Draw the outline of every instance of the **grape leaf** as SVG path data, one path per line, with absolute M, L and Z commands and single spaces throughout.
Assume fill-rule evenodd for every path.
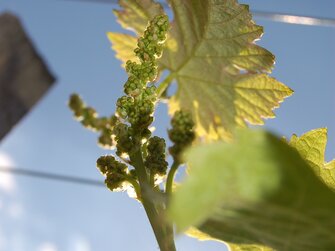
M 280 102 L 292 94 L 292 90 L 267 74 L 271 72 L 274 62 L 274 57 L 270 52 L 254 43 L 263 33 L 263 28 L 253 22 L 248 6 L 238 4 L 236 0 L 170 0 L 174 16 L 163 57 L 159 60 L 160 70 L 168 69 L 171 74 L 169 80 L 177 80 L 178 88 L 176 93 L 169 101 L 169 110 L 171 114 L 182 108 L 192 112 L 197 123 L 197 131 L 199 135 L 212 139 L 231 137 L 231 133 L 235 127 L 245 127 L 247 122 L 251 124 L 264 124 L 263 118 L 274 118 L 273 109 L 278 107 Z M 142 32 L 146 22 L 154 15 L 162 11 L 162 7 L 149 0 L 127 1 L 121 0 L 122 11 L 115 12 L 122 26 L 126 28 L 132 27 L 138 33 Z M 123 61 L 127 60 L 127 55 L 117 48 L 117 34 L 109 36 L 117 52 L 117 57 Z M 121 46 L 124 50 L 126 45 Z
M 315 174 L 308 164 L 295 149 L 282 140 L 265 131 L 257 131 L 245 130 L 238 133 L 232 144 L 220 142 L 191 149 L 185 156 L 191 166 L 190 174 L 172 198 L 169 210 L 170 217 L 176 222 L 178 229 L 183 230 L 192 225 L 213 238 L 235 244 L 235 250 L 241 245 L 246 245 L 244 250 L 253 250 L 252 247 L 266 246 L 275 250 L 286 251 L 304 251 L 308 250 L 325 251 L 335 250 L 335 218 L 333 217 L 335 209 L 335 193 L 326 186 Z
M 134 48 L 136 48 L 137 40 L 137 38 L 133 36 L 126 34 L 120 33 L 108 32 L 107 35 L 112 45 L 112 48 L 116 53 L 115 57 L 122 61 L 122 67 L 124 67 L 126 62 L 130 60 L 134 62 L 138 62 L 138 58 L 136 56 L 134 52 Z
M 118 21 L 123 28 L 133 30 L 137 35 L 141 35 L 147 26 L 149 20 L 153 19 L 157 15 L 165 13 L 161 5 L 152 0 L 131 0 L 133 1 L 125 0 L 119 0 L 119 5 L 123 8 L 120 10 L 114 10 L 114 14 L 116 15 Z
M 325 152 L 327 141 L 327 129 L 325 128 L 318 129 L 312 130 L 304 134 L 300 137 L 293 135 L 290 141 L 290 145 L 296 148 L 303 158 L 307 160 L 312 167 L 315 172 L 329 187 L 335 191 L 335 159 L 325 164 Z
M 274 57 L 270 52 L 254 43 L 263 33 L 263 28 L 253 22 L 248 6 L 238 4 L 236 0 L 170 0 L 175 18 L 172 25 L 167 44 L 168 49 L 164 51 L 163 56 L 160 62 L 175 78 L 178 84 L 178 90 L 169 102 L 170 112 L 172 113 L 181 108 L 192 111 L 197 121 L 198 133 L 211 138 L 215 138 L 219 136 L 223 138 L 230 137 L 234 127 L 246 127 L 246 121 L 252 124 L 264 124 L 263 119 L 275 117 L 273 111 L 284 98 L 292 94 L 292 90 L 273 78 L 269 77 L 266 73 L 270 73 L 274 63 Z
M 223 240 L 216 239 L 200 231 L 200 230 L 193 227 L 190 227 L 185 233 L 189 236 L 197 239 L 201 241 L 208 241 L 212 240 L 222 242 L 228 246 L 230 251 L 274 251 L 274 249 L 264 246 L 259 245 L 255 245 L 251 244 L 252 245 L 244 244 L 235 244 L 222 241 Z
M 135 32 L 136 36 L 120 33 L 112 32 L 108 32 L 107 35 L 112 45 L 113 50 L 116 52 L 116 58 L 122 61 L 122 66 L 124 66 L 127 60 L 131 60 L 135 62 L 138 60 L 133 51 L 137 44 L 137 37 L 141 35 L 147 26 L 149 20 L 150 20 L 155 16 L 162 13 L 163 15 L 164 11 L 161 5 L 152 0 L 120 0 L 119 5 L 123 8 L 120 10 L 114 10 L 114 13 L 122 27 L 126 29 L 129 29 Z
M 257 245 L 252 245 L 244 244 L 240 245 L 228 243 L 230 251 L 274 251 L 274 249 L 265 246 Z

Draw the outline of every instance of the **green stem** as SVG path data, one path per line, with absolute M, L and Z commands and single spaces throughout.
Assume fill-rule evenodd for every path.
M 158 213 L 156 208 L 151 198 L 154 192 L 149 179 L 148 174 L 145 168 L 141 151 L 140 146 L 130 157 L 133 164 L 136 170 L 138 175 L 140 188 L 141 192 L 141 200 L 156 238 L 161 251 L 176 251 L 174 242 L 173 235 L 167 233 L 166 228 L 166 224 L 164 219 L 160 213 Z
M 161 82 L 156 91 L 158 97 L 162 97 L 161 96 L 168 87 L 172 81 L 175 77 L 175 75 L 170 73 L 165 79 Z
M 151 173 L 150 174 L 150 184 L 153 188 L 155 185 L 155 174 Z
M 141 196 L 140 187 L 137 181 L 134 179 L 128 176 L 127 178 L 126 176 L 126 180 L 133 186 L 136 193 L 137 199 L 140 200 L 141 200 Z
M 175 174 L 180 164 L 178 163 L 180 162 L 174 161 L 168 174 L 167 180 L 166 183 L 166 188 L 165 190 L 168 196 L 169 195 L 172 193 L 173 185 Z

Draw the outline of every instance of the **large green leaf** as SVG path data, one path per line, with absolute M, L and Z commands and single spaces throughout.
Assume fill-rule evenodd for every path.
M 156 15 L 165 13 L 161 5 L 152 0 L 119 0 L 119 4 L 122 9 L 120 10 L 114 10 L 114 14 L 116 15 L 118 21 L 123 28 L 132 30 L 138 35 L 142 35 L 142 34 L 147 26 L 149 20 L 153 19 Z
M 175 194 L 170 205 L 170 216 L 176 223 L 179 229 L 183 230 L 192 225 L 197 226 L 203 232 L 216 239 L 235 244 L 235 250 L 257 250 L 260 244 L 279 251 L 304 251 L 309 250 L 322 251 L 335 250 L 335 216 L 335 193 L 328 188 L 315 174 L 311 168 L 298 152 L 282 140 L 267 132 L 246 130 L 238 133 L 233 143 L 219 143 L 197 147 L 188 152 L 186 158 L 191 167 L 190 174 Z
M 198 133 L 211 138 L 224 137 L 230 137 L 234 127 L 245 127 L 247 121 L 251 124 L 263 124 L 263 119 L 275 117 L 273 111 L 284 98 L 292 94 L 292 90 L 273 78 L 269 77 L 266 73 L 270 73 L 274 63 L 274 57 L 270 52 L 254 43 L 263 33 L 263 28 L 253 22 L 248 6 L 238 4 L 236 0 L 170 0 L 175 17 L 167 44 L 168 48 L 164 53 L 160 63 L 173 74 L 178 84 L 178 90 L 169 102 L 171 114 L 181 108 L 191 110 L 197 120 Z
M 237 244 L 225 242 L 219 239 L 214 238 L 209 235 L 202 232 L 200 230 L 193 227 L 190 227 L 185 233 L 189 236 L 197 239 L 201 241 L 211 241 L 209 240 L 219 241 L 225 243 L 228 247 L 230 251 L 274 251 L 274 249 L 262 245 L 248 244 Z
M 245 244 L 239 245 L 241 244 L 235 244 L 229 243 L 228 246 L 230 251 L 274 251 L 274 249 L 264 246 L 259 245 L 255 245 L 251 244 L 252 245 Z
M 112 45 L 112 49 L 114 50 L 116 54 L 115 57 L 122 61 L 122 65 L 124 68 L 126 61 L 130 60 L 134 62 L 138 62 L 138 58 L 136 56 L 134 52 L 134 48 L 136 48 L 137 40 L 137 38 L 133 36 L 126 34 L 120 33 L 108 32 L 107 35 Z
M 160 70 L 167 69 L 171 72 L 170 80 L 176 79 L 178 85 L 178 89 L 175 95 L 169 100 L 170 114 L 181 108 L 191 111 L 196 119 L 198 134 L 210 138 L 230 138 L 234 127 L 245 127 L 247 121 L 251 124 L 264 124 L 263 118 L 274 118 L 273 109 L 279 106 L 283 99 L 292 94 L 292 90 L 268 75 L 271 71 L 274 63 L 274 57 L 270 52 L 254 43 L 263 33 L 263 28 L 253 22 L 248 6 L 238 4 L 236 0 L 170 0 L 174 15 L 174 19 L 163 56 L 159 62 Z M 162 11 L 161 7 L 150 0 L 129 1 L 123 0 L 119 2 L 124 9 L 115 12 L 121 25 L 126 28 L 132 27 L 136 33 L 141 33 L 147 21 L 154 15 Z M 116 46 L 125 37 L 118 34 L 109 35 L 118 58 L 125 62 L 129 54 L 124 53 L 127 46 L 132 52 L 131 43 Z M 129 41 L 133 40 L 129 36 Z
M 150 20 L 155 16 L 164 12 L 161 5 L 152 0 L 120 0 L 119 5 L 123 8 L 120 10 L 114 10 L 114 14 L 116 15 L 118 21 L 124 29 L 129 29 L 134 31 L 137 37 L 133 36 L 128 34 L 109 32 L 107 34 L 109 39 L 112 44 L 112 48 L 116 53 L 116 58 L 120 59 L 124 67 L 126 60 L 131 60 L 136 62 L 138 60 L 133 51 L 136 47 L 137 43 L 137 38 L 138 36 L 142 35 L 143 32 L 147 26 L 149 20 Z
M 308 161 L 313 168 L 316 173 L 329 187 L 335 191 L 335 159 L 329 162 L 325 162 L 325 152 L 327 141 L 327 129 L 325 128 L 318 129 L 312 130 L 304 134 L 300 137 L 293 135 L 289 144 L 294 147 L 298 150 L 302 157 Z

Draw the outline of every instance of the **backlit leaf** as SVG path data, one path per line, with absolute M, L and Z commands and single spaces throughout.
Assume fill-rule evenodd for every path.
M 195 228 L 191 227 L 185 233 L 189 236 L 197 239 L 201 241 L 211 241 L 209 240 L 215 241 L 219 241 L 224 243 L 225 244 L 226 244 L 230 251 L 274 251 L 273 249 L 265 246 L 249 244 L 237 244 L 227 243 L 221 240 L 217 239 L 214 238 L 209 235 L 206 234 Z
M 274 251 L 274 249 L 264 246 L 259 245 L 255 245 L 241 244 L 243 245 L 237 244 L 233 244 L 229 243 L 229 250 L 234 251 Z
M 147 26 L 149 21 L 155 17 L 155 16 L 160 14 L 164 14 L 164 11 L 161 5 L 152 0 L 119 0 L 119 4 L 122 9 L 120 10 L 114 10 L 114 14 L 116 15 L 118 21 L 123 28 L 132 30 L 138 35 L 142 35 L 143 31 L 145 30 Z
M 170 81 L 176 80 L 178 87 L 176 94 L 169 101 L 169 110 L 171 114 L 182 108 L 192 112 L 197 123 L 197 131 L 200 136 L 204 136 L 208 139 L 215 139 L 220 138 L 229 139 L 234 128 L 239 127 L 245 127 L 247 123 L 259 125 L 264 123 L 263 119 L 274 117 L 273 109 L 279 107 L 280 102 L 292 94 L 292 90 L 267 74 L 271 72 L 274 62 L 274 56 L 267 50 L 255 44 L 255 41 L 261 37 L 264 29 L 253 22 L 248 6 L 238 4 L 236 0 L 170 0 L 174 16 L 163 57 L 159 61 L 159 70 L 167 69 L 171 72 Z M 162 7 L 150 0 L 142 0 L 132 1 L 120 0 L 122 10 L 114 11 L 123 28 L 133 29 L 137 34 L 141 33 L 149 19 L 162 11 Z M 117 53 L 117 57 L 124 62 L 129 54 L 125 54 L 126 45 L 116 45 L 120 42 L 120 36 L 116 34 L 109 36 Z M 128 49 L 132 51 L 130 44 Z
M 124 68 L 126 61 L 130 60 L 137 63 L 138 59 L 135 55 L 134 50 L 135 47 L 136 49 L 137 42 L 137 38 L 133 36 L 126 34 L 120 33 L 108 32 L 107 35 L 112 45 L 112 49 L 114 50 L 116 54 L 116 58 L 117 58 L 122 61 L 122 65 Z
M 308 250 L 325 251 L 335 250 L 335 220 L 334 216 L 335 206 L 335 193 L 326 186 L 315 174 L 307 162 L 301 157 L 299 153 L 285 142 L 269 133 L 261 131 L 244 130 L 238 133 L 236 138 L 232 144 L 219 142 L 214 144 L 196 147 L 186 154 L 186 158 L 192 167 L 185 183 L 180 186 L 171 201 L 170 216 L 176 223 L 180 230 L 184 230 L 193 225 L 206 234 L 215 239 L 234 244 L 231 250 L 262 250 L 263 246 L 282 251 L 304 251 Z
M 234 127 L 245 127 L 247 121 L 251 124 L 264 124 L 263 119 L 275 117 L 272 111 L 284 98 L 292 94 L 292 90 L 276 80 L 268 76 L 274 64 L 274 57 L 270 52 L 254 43 L 263 33 L 263 28 L 253 22 L 248 6 L 238 4 L 236 0 L 170 0 L 175 17 L 167 43 L 167 48 L 164 52 L 160 63 L 172 73 L 178 84 L 178 90 L 169 103 L 171 113 L 181 108 L 191 110 L 197 120 L 199 134 L 211 138 L 229 138 Z
M 325 128 L 318 129 L 312 130 L 304 134 L 300 137 L 293 135 L 290 142 L 290 145 L 296 148 L 303 158 L 309 162 L 313 169 L 316 173 L 329 187 L 335 191 L 335 159 L 329 162 L 325 162 L 325 152 L 327 141 L 327 129 Z

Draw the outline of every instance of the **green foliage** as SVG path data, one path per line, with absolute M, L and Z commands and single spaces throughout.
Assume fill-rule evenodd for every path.
M 108 36 L 116 53 L 128 75 L 124 88 L 124 95 L 117 100 L 115 113 L 108 117 L 99 117 L 94 109 L 85 105 L 78 95 L 72 95 L 69 104 L 75 116 L 85 127 L 100 133 L 99 145 L 111 149 L 116 148 L 116 157 L 108 154 L 97 159 L 97 167 L 105 177 L 106 186 L 112 191 L 124 190 L 130 187 L 134 189 L 147 214 L 161 251 L 174 251 L 173 224 L 186 233 L 201 240 L 215 240 L 226 242 L 232 251 L 303 251 L 307 250 L 324 251 L 335 250 L 335 239 L 333 233 L 335 225 L 332 215 L 335 209 L 335 160 L 325 164 L 324 155 L 327 138 L 325 129 L 317 129 L 298 137 L 294 135 L 288 143 L 265 131 L 237 130 L 251 124 L 264 124 L 264 119 L 274 117 L 273 111 L 284 99 L 292 94 L 292 90 L 269 75 L 274 63 L 274 55 L 254 43 L 263 33 L 263 28 L 254 23 L 247 5 L 238 4 L 237 0 L 169 0 L 174 16 L 174 21 L 170 23 L 161 5 L 151 0 L 119 0 L 121 9 L 113 11 L 122 27 L 134 30 L 136 37 L 126 34 L 109 32 Z M 154 119 L 153 115 L 156 103 L 163 97 L 167 99 L 170 112 L 173 116 L 168 134 L 172 144 L 168 149 L 173 162 L 170 168 L 167 161 L 165 139 L 153 135 L 149 128 Z M 190 174 L 184 183 L 173 193 L 175 174 L 180 165 L 186 163 Z M 178 88 L 174 96 L 166 97 L 166 91 L 172 81 L 176 81 Z M 157 86 L 158 76 L 165 69 L 171 74 Z M 203 144 L 212 140 L 219 140 L 213 144 Z M 192 148 L 194 142 L 202 144 Z M 165 187 L 160 183 L 165 181 Z
M 326 146 L 327 142 L 327 128 L 321 128 L 310 131 L 306 133 L 300 137 L 293 135 L 290 141 L 290 145 L 296 148 L 299 152 L 303 158 L 307 160 L 315 172 L 317 176 L 319 176 L 323 182 L 329 186 L 335 192 L 335 160 L 330 161 L 328 163 L 324 161 L 325 151 Z
M 138 62 L 138 58 L 134 55 L 133 48 L 135 48 L 137 43 L 137 38 L 127 34 L 116 33 L 112 32 L 108 32 L 107 35 L 108 38 L 112 44 L 112 48 L 116 53 L 115 57 L 122 61 L 122 66 L 125 67 L 126 62 L 129 60 L 136 62 Z
M 210 236 L 211 235 L 206 234 L 195 228 L 192 227 L 187 230 L 186 234 L 199 240 L 204 241 L 213 240 L 222 242 L 229 246 L 229 250 L 234 251 L 275 251 L 272 248 L 260 245 L 254 244 L 238 244 L 228 243 Z
M 171 0 L 171 6 L 175 16 L 164 53 L 159 62 L 161 70 L 166 69 L 170 71 L 171 75 L 168 82 L 159 88 L 164 89 L 166 85 L 175 79 L 178 84 L 178 91 L 169 101 L 170 114 L 182 108 L 191 111 L 197 122 L 197 131 L 200 136 L 205 136 L 209 139 L 215 139 L 220 138 L 227 139 L 231 138 L 231 134 L 235 127 L 245 127 L 247 121 L 251 124 L 263 124 L 263 118 L 274 118 L 273 109 L 279 106 L 283 99 L 292 94 L 292 90 L 266 74 L 271 72 L 274 62 L 274 57 L 270 52 L 254 43 L 263 33 L 263 28 L 252 21 L 248 6 L 238 4 L 236 0 L 212 0 L 208 1 L 196 0 Z M 127 1 L 120 1 L 123 11 L 116 13 L 143 13 L 136 16 L 135 20 L 140 24 L 150 17 L 145 8 L 153 9 L 157 12 L 161 11 L 153 1 L 143 1 L 146 5 Z M 141 25 L 133 26 L 132 19 L 128 20 L 125 25 L 124 16 L 116 15 L 124 27 L 133 27 L 137 33 Z M 124 60 L 123 51 L 117 51 L 117 57 Z M 117 39 L 111 39 L 115 49 L 118 45 Z M 114 34 L 110 38 L 118 36 Z
M 201 231 L 217 239 L 238 244 L 265 245 L 281 251 L 293 250 L 297 251 L 310 250 L 335 250 L 335 240 L 332 232 L 335 227 L 335 222 L 332 216 L 335 209 L 335 194 L 317 178 L 307 163 L 288 144 L 267 132 L 259 131 L 243 131 L 238 133 L 236 141 L 231 144 L 221 142 L 216 144 L 201 146 L 192 149 L 186 156 L 191 168 L 190 175 L 176 193 L 171 203 L 170 214 L 181 231 L 192 225 L 197 225 Z
M 274 249 L 265 246 L 257 245 L 249 245 L 247 244 L 237 245 L 229 243 L 229 249 L 232 251 L 274 251 Z
M 161 62 L 174 76 L 178 84 L 177 94 L 168 101 L 171 113 L 181 108 L 190 109 L 197 120 L 197 127 L 199 134 L 212 138 L 220 137 L 228 139 L 236 126 L 245 127 L 245 120 L 252 124 L 263 124 L 262 118 L 274 117 L 272 109 L 278 106 L 283 99 L 291 94 L 291 90 L 279 82 L 262 72 L 270 72 L 275 58 L 270 52 L 252 43 L 262 35 L 263 29 L 252 22 L 248 6 L 239 4 L 235 1 L 219 0 L 204 1 L 184 0 L 174 0 L 170 2 L 177 17 L 172 25 L 168 46 L 169 50 L 165 52 Z M 241 69 L 247 72 L 242 74 Z M 268 98 L 264 100 L 265 94 Z

